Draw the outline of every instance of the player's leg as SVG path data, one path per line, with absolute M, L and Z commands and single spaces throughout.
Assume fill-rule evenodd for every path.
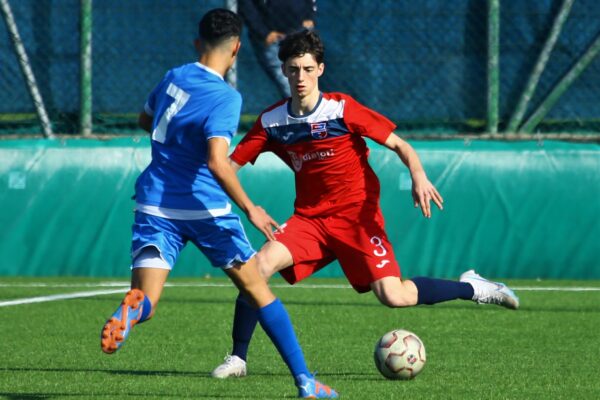
M 371 283 L 371 288 L 381 303 L 390 307 L 405 307 L 423 304 L 433 304 L 457 299 L 472 300 L 474 292 L 472 286 L 467 283 L 447 280 L 422 277 L 402 281 L 397 277 L 384 277 Z
M 170 272 L 170 268 L 165 268 L 166 264 L 154 263 L 155 267 L 141 267 L 135 260 L 133 266 L 131 284 L 132 289 L 139 289 L 147 296 L 153 306 L 152 312 L 149 316 L 151 319 L 155 311 L 163 291 L 164 285 Z M 140 256 L 149 256 L 155 259 L 159 258 L 157 249 L 150 247 L 148 251 L 144 251 Z M 153 252 L 155 256 L 151 256 Z
M 212 376 L 216 378 L 238 377 L 245 376 L 247 372 L 246 364 L 248 348 L 256 326 L 258 322 L 258 317 L 257 310 L 249 302 L 244 295 L 240 293 L 237 298 L 235 304 L 232 333 L 233 347 L 231 354 L 226 356 L 223 363 L 217 367 L 212 372 Z M 293 264 L 291 253 L 282 243 L 274 241 L 268 241 L 261 249 L 256 256 L 256 260 L 260 274 L 265 281 L 268 281 L 273 274 Z
M 363 257 L 359 252 L 355 257 L 351 256 L 354 248 L 344 252 L 344 257 L 349 257 L 357 262 L 363 261 L 363 267 L 354 268 L 353 271 L 366 271 L 361 274 L 370 277 L 370 287 L 381 302 L 389 307 L 403 307 L 424 304 L 430 305 L 458 299 L 475 301 L 479 303 L 496 304 L 516 310 L 519 306 L 519 300 L 512 290 L 502 283 L 489 281 L 477 274 L 472 270 L 463 273 L 459 281 L 448 280 L 425 277 L 417 277 L 410 280 L 401 280 L 399 268 L 384 229 L 383 218 L 380 209 L 362 209 L 358 218 L 362 222 L 358 224 L 355 242 L 356 248 L 361 249 L 368 255 Z M 340 263 L 344 262 L 340 255 Z M 362 279 L 361 275 L 356 279 Z
M 396 277 L 385 277 L 371 283 L 371 288 L 379 300 L 385 305 L 392 307 L 404 307 L 423 304 L 434 304 L 457 299 L 472 300 L 482 304 L 496 304 L 516 310 L 519 306 L 519 300 L 512 290 L 502 283 L 490 281 L 476 274 L 472 269 L 462 274 L 459 281 L 448 280 L 425 277 L 418 277 L 402 281 Z
M 101 334 L 101 347 L 104 352 L 110 354 L 119 349 L 127 338 L 134 326 L 151 318 L 162 293 L 163 287 L 171 268 L 184 244 L 178 231 L 177 222 L 136 212 L 133 228 L 132 249 L 132 271 L 131 290 L 127 293 L 119 306 L 104 325 Z
M 389 307 L 407 307 L 416 305 L 418 302 L 418 290 L 415 284 L 411 281 L 402 281 L 398 276 L 387 276 L 370 283 L 370 288 L 381 303 Z
M 232 280 L 246 299 L 252 303 L 257 309 L 258 320 L 262 327 L 276 347 L 294 377 L 296 385 L 299 390 L 299 397 L 308 398 L 337 398 L 337 393 L 329 387 L 315 380 L 308 370 L 302 350 L 297 340 L 289 315 L 281 302 L 272 292 L 258 270 L 255 257 L 244 264 L 238 264 L 225 270 L 227 274 Z
M 332 237 L 332 246 L 349 281 L 358 292 L 365 291 L 371 289 L 382 304 L 392 307 L 407 307 L 419 304 L 431 304 L 460 298 L 471 299 L 473 295 L 473 290 L 471 286 L 462 282 L 458 282 L 427 278 L 418 278 L 402 281 L 399 267 L 391 244 L 384 229 L 383 217 L 378 206 L 372 205 L 353 210 L 347 210 L 338 218 L 333 218 L 328 224 L 328 228 Z
M 101 347 L 104 352 L 110 354 L 119 349 L 126 339 L 134 326 L 147 320 L 153 316 L 155 309 L 162 292 L 163 287 L 169 273 L 170 269 L 164 268 L 165 261 L 160 258 L 158 249 L 151 246 L 143 249 L 134 260 L 132 274 L 131 290 L 127 292 L 122 302 L 103 327 L 101 335 Z
M 371 234 L 366 231 L 358 233 L 357 247 L 363 250 L 353 256 L 354 249 L 346 250 L 339 260 L 343 267 L 353 260 L 354 266 L 349 274 L 349 280 L 354 273 L 360 276 L 351 279 L 359 282 L 367 275 L 370 279 L 370 288 L 382 303 L 390 307 L 404 307 L 425 304 L 431 305 L 452 300 L 472 300 L 479 303 L 496 304 L 513 309 L 517 309 L 519 305 L 518 297 L 504 284 L 490 281 L 477 274 L 472 270 L 465 272 L 458 281 L 424 277 L 418 277 L 407 280 L 401 280 L 398 266 L 391 246 L 384 231 L 377 232 L 372 226 L 370 232 L 376 232 L 370 238 L 366 248 L 372 247 L 367 256 L 363 254 L 367 237 Z M 359 230 L 368 225 L 361 224 Z M 353 283 L 355 287 L 360 285 Z
M 243 228 L 238 217 L 235 221 L 221 217 L 221 222 L 227 229 L 222 229 L 212 235 L 210 239 L 213 244 L 217 243 L 222 250 L 217 254 L 212 254 L 211 249 L 202 249 L 214 265 L 222 265 L 224 270 L 236 285 L 250 306 L 257 307 L 254 313 L 261 326 L 275 345 L 293 375 L 301 397 L 324 398 L 333 398 L 338 396 L 334 391 L 317 381 L 308 371 L 302 350 L 298 342 L 288 314 L 280 300 L 275 297 L 265 281 L 265 277 L 260 274 L 256 257 L 251 257 L 252 249 L 243 232 Z M 266 271 L 268 276 L 275 270 L 292 262 L 291 254 L 279 243 L 265 246 L 268 253 L 263 254 L 262 261 L 269 260 L 273 263 L 272 271 Z M 221 254 L 230 254 L 225 258 Z M 226 232 L 227 236 L 223 236 L 222 232 Z M 203 240 L 195 241 L 200 244 Z
M 434 304 L 451 300 L 460 299 L 471 300 L 474 294 L 472 286 L 463 282 L 420 277 L 409 280 L 401 280 L 400 269 L 391 245 L 383 228 L 361 224 L 357 229 L 355 244 L 348 245 L 346 240 L 342 245 L 349 248 L 336 251 L 339 256 L 340 262 L 350 282 L 358 291 L 362 291 L 367 284 L 381 303 L 389 307 L 408 307 L 423 304 Z
M 289 249 L 280 241 L 267 241 L 256 255 L 257 266 L 260 274 L 266 282 L 276 273 L 294 264 L 292 255 Z
M 270 278 L 278 270 L 288 283 L 293 284 L 309 276 L 333 260 L 333 255 L 325 248 L 323 237 L 319 234 L 320 230 L 315 228 L 313 220 L 293 215 L 275 234 L 278 240 L 265 243 L 257 255 L 257 262 L 260 273 L 266 279 Z M 227 355 L 224 362 L 215 368 L 212 373 L 212 377 L 223 378 L 241 376 L 245 376 L 247 372 L 246 360 L 249 344 L 258 320 L 256 311 L 243 296 L 239 295 L 236 301 L 232 333 L 233 347 L 231 355 Z

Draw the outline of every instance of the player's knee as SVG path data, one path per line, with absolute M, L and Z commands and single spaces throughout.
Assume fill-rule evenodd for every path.
M 394 288 L 385 288 L 375 293 L 380 302 L 384 305 L 391 308 L 397 308 L 414 306 L 416 303 L 416 301 L 411 294 L 407 292 L 401 287 Z
M 268 281 L 272 275 L 276 272 L 275 268 L 273 264 L 270 260 L 268 256 L 266 256 L 263 252 L 259 252 L 256 257 L 259 272 L 262 278 L 266 281 Z
M 387 297 L 379 298 L 380 302 L 390 308 L 396 308 L 409 307 L 414 305 L 408 299 L 398 296 L 391 296 Z

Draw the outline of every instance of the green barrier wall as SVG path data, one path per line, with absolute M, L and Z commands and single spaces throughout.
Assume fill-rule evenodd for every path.
M 456 278 L 466 267 L 474 267 L 487 276 L 511 278 L 600 278 L 600 146 L 555 142 L 479 142 L 443 141 L 412 143 L 419 153 L 430 177 L 445 199 L 445 209 L 426 221 L 412 206 L 409 175 L 395 155 L 381 146 L 371 143 L 371 161 L 382 182 L 382 203 L 389 235 L 405 276 L 426 275 Z M 130 235 L 134 204 L 131 198 L 136 177 L 149 161 L 148 139 L 123 138 L 107 141 L 77 140 L 57 141 L 0 141 L 0 275 L 47 276 L 61 275 L 119 277 L 128 276 Z M 240 171 L 240 178 L 251 196 L 282 223 L 291 212 L 294 194 L 292 173 L 271 154 L 262 157 L 257 164 Z M 173 272 L 174 276 L 220 275 L 195 248 L 187 246 Z M 260 235 L 247 223 L 248 236 L 257 247 L 263 242 Z M 335 264 L 323 270 L 320 276 L 341 276 L 340 267 Z

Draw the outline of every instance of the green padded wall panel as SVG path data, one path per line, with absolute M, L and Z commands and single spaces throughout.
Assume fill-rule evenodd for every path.
M 426 221 L 412 205 L 409 174 L 394 153 L 371 142 L 371 162 L 382 183 L 382 204 L 388 232 L 405 277 L 420 275 L 454 278 L 469 266 L 491 277 L 600 279 L 600 145 L 555 142 L 486 142 L 440 141 L 412 143 L 420 155 L 430 178 L 445 199 L 445 208 Z M 50 276 L 65 275 L 119 277 L 128 276 L 130 235 L 134 204 L 131 198 L 136 177 L 150 160 L 148 139 L 124 138 L 105 141 L 83 140 L 48 141 L 42 140 L 0 141 L 0 275 Z M 272 155 L 266 153 L 256 164 L 241 170 L 240 177 L 250 196 L 281 223 L 293 210 L 294 189 L 292 172 Z M 173 276 L 220 275 L 195 248 L 187 246 L 173 272 Z M 250 239 L 258 248 L 264 239 L 243 217 Z M 318 274 L 322 276 L 342 276 L 336 263 Z

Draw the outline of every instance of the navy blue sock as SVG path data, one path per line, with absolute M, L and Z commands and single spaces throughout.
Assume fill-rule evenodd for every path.
M 236 355 L 246 361 L 249 344 L 254 332 L 258 319 L 257 310 L 249 304 L 245 298 L 240 293 L 236 301 L 232 332 L 233 346 L 232 355 Z
M 268 305 L 258 310 L 258 319 L 261 325 L 274 344 L 290 370 L 295 379 L 300 374 L 311 376 L 306 365 L 302 350 L 298 342 L 288 314 L 280 300 L 277 299 Z
M 474 294 L 473 288 L 469 283 L 456 281 L 437 279 L 425 277 L 418 277 L 411 279 L 415 284 L 418 290 L 418 304 L 434 304 L 446 301 L 458 299 L 471 300 Z

